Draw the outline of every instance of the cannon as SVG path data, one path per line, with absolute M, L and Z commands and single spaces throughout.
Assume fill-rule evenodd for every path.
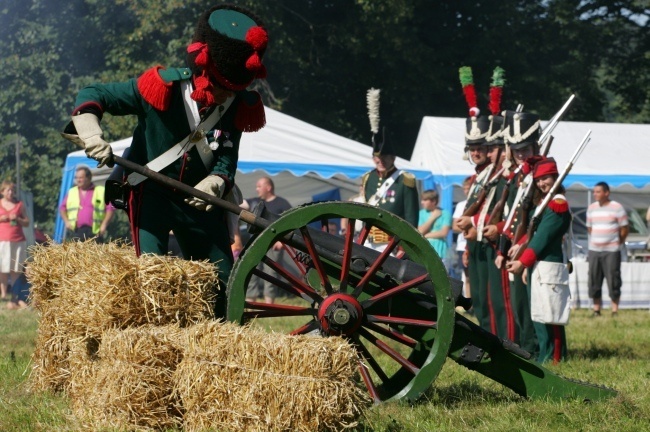
M 459 364 L 497 381 L 522 396 L 533 398 L 561 398 L 570 397 L 594 400 L 616 396 L 616 392 L 608 388 L 563 378 L 533 360 L 531 355 L 512 342 L 498 337 L 484 330 L 455 310 L 457 304 L 469 309 L 470 301 L 462 296 L 462 282 L 448 277 L 442 262 L 428 242 L 407 222 L 391 213 L 365 204 L 334 202 L 308 204 L 289 210 L 280 216 L 268 213 L 262 204 L 251 213 L 234 204 L 214 197 L 115 155 L 117 164 L 236 214 L 247 224 L 252 235 L 234 266 L 227 284 L 227 319 L 242 324 L 250 321 L 267 329 L 296 335 L 333 336 L 345 338 L 358 352 L 358 367 L 363 383 L 374 403 L 392 400 L 416 400 L 432 385 L 448 357 Z M 280 303 L 272 304 L 246 301 L 246 290 L 253 276 L 269 281 L 286 294 Z M 364 224 L 357 238 L 350 228 L 344 237 L 328 233 L 318 228 L 333 219 L 348 219 L 348 227 L 354 227 L 357 220 Z M 375 227 L 389 234 L 390 240 L 382 252 L 365 247 L 364 243 L 371 227 Z M 266 253 L 278 242 L 289 251 L 292 260 L 290 265 L 272 260 Z

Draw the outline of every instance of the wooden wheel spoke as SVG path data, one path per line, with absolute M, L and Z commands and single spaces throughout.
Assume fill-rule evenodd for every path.
M 356 241 L 357 244 L 363 245 L 365 242 L 369 234 L 370 230 L 372 226 L 369 224 L 364 223 L 362 228 Z
M 362 358 L 368 363 L 379 378 L 384 383 L 388 382 L 389 378 L 368 350 L 358 338 L 357 336 L 354 340 L 354 345 L 358 352 L 361 358 Z
M 293 330 L 294 331 L 289 332 L 290 335 L 302 335 L 307 334 L 315 330 L 319 329 L 319 326 L 317 320 L 313 320 L 309 322 L 298 328 Z
M 292 247 L 291 247 L 284 243 L 282 243 L 282 247 L 292 260 L 296 266 L 296 267 L 301 274 L 304 275 L 307 273 L 307 268 L 303 262 L 302 262 L 298 259 L 299 253 Z
M 290 283 L 290 285 L 282 282 L 272 276 L 265 273 L 265 276 L 259 275 L 255 270 L 252 272 L 270 282 L 275 283 L 271 278 L 278 282 L 282 283 L 284 285 L 278 285 L 279 287 L 284 289 L 290 287 L 288 291 L 294 294 L 294 290 L 297 291 L 299 296 L 309 301 L 315 301 L 319 302 L 322 301 L 322 297 L 312 288 L 303 281 L 298 278 L 276 262 L 266 256 L 261 261 L 268 266 Z
M 372 399 L 374 404 L 378 404 L 382 402 L 375 387 L 369 372 L 365 364 L 359 358 L 359 367 L 360 373 L 368 391 Z
M 406 358 L 389 346 L 384 342 L 362 327 L 358 332 L 358 333 L 395 361 L 415 375 L 420 372 L 420 368 L 413 364 Z
M 398 244 L 400 240 L 397 236 L 393 236 L 387 246 L 376 259 L 363 277 L 359 282 L 352 295 L 355 298 L 359 296 L 365 287 L 366 285 L 381 267 L 394 249 Z
M 348 283 L 349 273 L 351 262 L 352 246 L 354 238 L 354 226 L 357 220 L 353 219 L 348 219 L 348 228 L 345 235 L 345 244 L 343 256 L 343 260 L 341 268 L 339 291 L 341 292 L 345 292 L 347 288 Z
M 245 302 L 245 308 L 252 309 L 244 312 L 245 319 L 260 318 L 288 317 L 291 316 L 315 316 L 316 310 L 310 307 L 306 307 L 277 304 L 271 304 L 256 302 Z
M 315 268 L 320 278 L 323 287 L 328 295 L 333 293 L 333 290 L 323 264 L 316 250 L 316 248 L 307 228 L 305 227 L 301 227 L 300 230 L 311 258 Z
M 412 338 L 408 337 L 392 328 L 387 328 L 371 322 L 364 324 L 367 328 L 378 333 L 399 343 L 401 343 L 411 348 L 415 348 L 418 342 Z
M 367 315 L 368 322 L 381 323 L 393 325 L 405 325 L 425 327 L 432 328 L 437 328 L 437 322 L 435 321 L 415 319 L 409 318 L 399 317 L 380 315 Z
M 391 297 L 417 286 L 429 280 L 429 275 L 426 273 L 410 281 L 394 287 L 380 293 L 363 302 L 363 307 L 368 308 L 377 302 Z

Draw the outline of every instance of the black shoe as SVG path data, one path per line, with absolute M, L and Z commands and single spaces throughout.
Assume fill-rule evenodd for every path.
M 601 312 L 599 311 L 593 311 L 592 315 L 590 316 L 593 318 L 599 317 L 601 316 Z

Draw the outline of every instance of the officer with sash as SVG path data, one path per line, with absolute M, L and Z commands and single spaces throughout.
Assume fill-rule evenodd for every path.
M 64 136 L 83 146 L 88 156 L 98 161 L 100 166 L 112 164 L 112 150 L 104 139 L 100 124 L 103 114 L 137 116 L 137 121 L 128 159 L 217 197 L 227 197 L 233 189 L 241 134 L 260 130 L 265 124 L 264 108 L 259 93 L 246 90 L 253 80 L 266 77 L 266 69 L 262 62 L 269 38 L 261 20 L 248 10 L 234 5 L 218 5 L 204 12 L 200 17 L 191 43 L 187 48 L 187 68 L 167 68 L 157 66 L 126 82 L 90 85 L 79 92 L 72 115 L 72 122 L 66 129 Z M 225 309 L 225 287 L 233 262 L 225 211 L 195 198 L 187 198 L 136 173 L 127 173 L 131 191 L 128 208 L 136 253 L 166 254 L 170 229 L 174 232 L 185 259 L 207 260 L 218 264 L 221 289 L 215 310 L 221 316 Z
M 402 218 L 415 227 L 418 223 L 420 201 L 416 186 L 415 176 L 411 173 L 398 169 L 395 165 L 396 153 L 393 146 L 386 141 L 384 132 L 379 138 L 379 89 L 369 89 L 368 94 L 368 107 L 372 133 L 373 161 L 376 168 L 362 176 L 362 188 L 366 203 L 388 211 Z M 369 246 L 379 250 L 384 248 L 389 240 L 388 235 L 374 226 L 368 236 Z

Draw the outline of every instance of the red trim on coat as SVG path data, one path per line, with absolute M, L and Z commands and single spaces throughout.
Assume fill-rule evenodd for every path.
M 561 336 L 561 326 L 556 325 L 552 325 L 554 342 L 553 363 L 558 364 L 561 360 L 562 341 Z
M 490 289 L 490 284 L 488 281 L 487 288 L 488 309 L 490 318 L 490 324 L 491 332 L 496 335 L 497 335 L 497 331 L 495 314 L 490 294 L 491 290 Z
M 529 268 L 533 266 L 537 260 L 537 258 L 536 254 L 534 250 L 530 248 L 527 248 L 520 257 L 519 261 L 527 268 Z
M 99 112 L 104 113 L 104 109 L 103 108 L 98 102 L 90 101 L 82 104 L 74 108 L 74 109 L 71 115 L 75 115 L 79 114 L 83 110 L 90 107 L 96 107 Z
M 136 254 L 139 258 L 141 254 L 139 235 L 139 222 L 141 210 L 142 198 L 142 190 L 144 185 L 141 184 L 134 187 L 130 190 L 128 204 L 128 213 L 131 230 L 131 235 Z
M 502 290 L 504 301 L 506 315 L 507 333 L 507 338 L 512 341 L 515 341 L 516 336 L 514 315 L 512 309 L 510 299 L 510 286 L 509 273 L 504 266 L 501 270 L 502 286 Z

